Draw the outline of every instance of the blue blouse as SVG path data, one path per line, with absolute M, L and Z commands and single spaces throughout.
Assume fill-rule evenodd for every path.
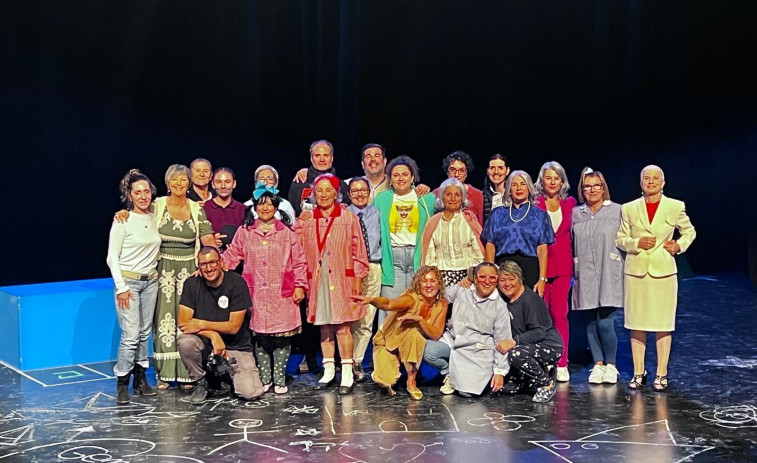
M 496 251 L 496 256 L 507 254 L 515 254 L 519 252 L 526 256 L 537 257 L 537 246 L 544 244 L 552 244 L 556 240 L 548 214 L 534 205 L 523 204 L 520 208 L 503 206 L 493 209 L 484 227 L 481 237 L 482 242 L 490 242 L 494 244 Z

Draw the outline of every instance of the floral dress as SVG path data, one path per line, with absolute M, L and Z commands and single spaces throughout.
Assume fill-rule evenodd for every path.
M 201 236 L 212 233 L 212 227 L 201 208 L 198 216 L 199 226 L 199 235 L 197 231 L 197 225 L 192 218 L 185 221 L 173 219 L 166 209 L 158 224 L 158 228 L 162 241 L 160 249 L 161 253 L 158 267 L 160 287 L 154 322 L 154 346 L 155 368 L 159 380 L 166 382 L 176 381 L 183 382 L 192 382 L 187 370 L 180 358 L 177 348 L 178 325 L 177 327 L 178 308 L 184 282 L 197 268 L 195 260 L 196 240 Z

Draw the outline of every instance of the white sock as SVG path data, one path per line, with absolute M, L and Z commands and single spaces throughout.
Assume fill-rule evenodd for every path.
M 351 387 L 354 383 L 353 370 L 353 359 L 342 359 L 341 378 L 341 386 Z
M 324 383 L 328 383 L 334 379 L 335 375 L 335 371 L 334 358 L 323 358 L 322 364 L 324 371 L 323 375 L 319 382 Z

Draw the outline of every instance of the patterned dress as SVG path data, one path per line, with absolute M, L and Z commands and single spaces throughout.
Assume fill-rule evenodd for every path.
M 177 381 L 182 382 L 192 382 L 177 350 L 177 336 L 179 332 L 177 324 L 178 308 L 185 280 L 196 270 L 195 253 L 196 240 L 200 236 L 212 233 L 212 227 L 201 208 L 199 214 L 199 235 L 196 230 L 198 225 L 191 218 L 185 221 L 174 220 L 166 209 L 158 224 L 159 232 L 162 240 L 161 255 L 158 266 L 160 288 L 154 321 L 154 347 L 155 367 L 158 379 L 165 382 Z

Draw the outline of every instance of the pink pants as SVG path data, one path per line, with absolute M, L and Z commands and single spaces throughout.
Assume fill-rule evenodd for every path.
M 568 300 L 568 295 L 570 288 L 571 280 L 571 276 L 559 276 L 549 279 L 545 286 L 544 299 L 546 303 L 554 325 L 561 337 L 563 342 L 563 353 L 557 363 L 557 367 L 567 367 L 567 361 L 569 338 L 569 325 L 567 316 L 569 311 Z

